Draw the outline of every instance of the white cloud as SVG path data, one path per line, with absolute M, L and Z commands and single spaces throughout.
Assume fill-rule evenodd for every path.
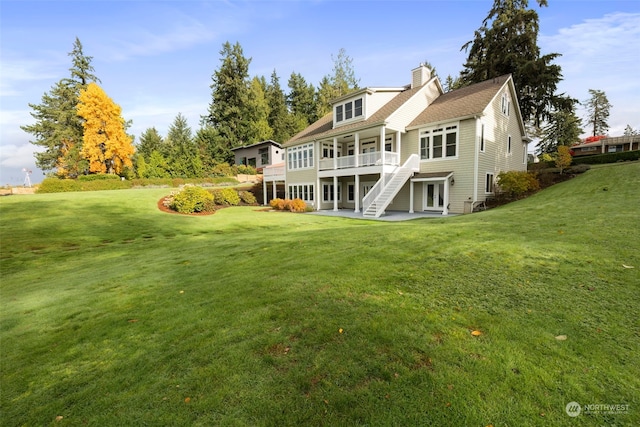
M 612 105 L 609 123 L 610 127 L 609 135 L 621 135 L 627 123 L 636 129 L 640 124 L 640 80 L 638 76 L 640 72 L 638 49 L 640 45 L 640 13 L 612 13 L 597 19 L 592 19 L 561 29 L 556 34 L 540 36 L 540 44 L 543 53 L 556 52 L 563 54 L 554 62 L 561 66 L 564 79 L 558 89 L 583 102 L 589 98 L 588 89 L 603 90 Z M 584 118 L 584 108 L 578 108 L 578 115 Z
M 35 166 L 34 153 L 36 147 L 28 143 L 26 144 L 21 144 L 17 145 L 11 144 L 0 146 L 0 167 L 19 168 L 27 167 L 32 169 L 34 164 Z

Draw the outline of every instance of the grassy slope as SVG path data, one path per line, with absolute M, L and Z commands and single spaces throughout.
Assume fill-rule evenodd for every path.
M 255 212 L 252 208 L 229 208 L 206 218 L 162 214 L 154 206 L 166 190 L 140 190 L 10 197 L 0 200 L 1 270 L 1 425 L 44 425 L 63 415 L 60 425 L 213 425 L 387 424 L 408 425 L 640 425 L 640 324 L 638 318 L 640 271 L 640 163 L 601 167 L 521 202 L 478 214 L 445 219 L 385 223 L 295 214 Z M 629 404 L 627 413 L 567 416 L 563 408 L 571 400 L 586 404 Z

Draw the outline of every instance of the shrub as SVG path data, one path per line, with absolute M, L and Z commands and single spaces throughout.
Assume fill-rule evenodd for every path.
M 567 173 L 574 174 L 580 174 L 590 170 L 591 167 L 587 164 L 580 164 L 572 166 L 566 170 Z
M 240 198 L 236 190 L 231 188 L 224 188 L 222 189 L 218 189 L 212 190 L 213 199 L 216 205 L 232 206 L 236 206 L 240 204 Z
M 574 164 L 599 164 L 614 163 L 620 161 L 632 161 L 640 159 L 640 150 L 635 150 L 633 151 L 627 151 L 597 155 L 583 156 L 575 157 L 573 161 Z
M 236 168 L 237 174 L 255 175 L 257 172 L 255 167 L 248 165 L 237 165 Z
M 238 195 L 243 203 L 253 205 L 257 204 L 257 202 L 256 198 L 253 193 L 252 193 L 248 191 L 238 191 Z
M 524 171 L 509 171 L 507 172 L 502 172 L 498 175 L 497 182 L 501 190 L 512 198 L 517 198 L 529 192 L 540 189 L 540 184 L 536 177 L 531 173 Z
M 289 210 L 292 212 L 305 212 L 307 207 L 306 203 L 301 199 L 297 198 L 290 201 Z
M 235 174 L 231 166 L 227 163 L 219 163 L 214 166 L 211 170 L 211 175 L 215 177 L 227 177 L 235 175 Z
M 88 182 L 89 181 L 110 180 L 121 180 L 121 177 L 117 175 L 113 174 L 90 174 L 88 175 L 82 175 L 78 176 L 77 180 L 80 181 L 84 181 Z
M 298 198 L 293 200 L 287 199 L 276 198 L 271 200 L 269 204 L 273 209 L 285 211 L 286 210 L 293 212 L 303 212 L 307 211 L 307 204 L 303 200 Z
M 173 200 L 170 207 L 180 213 L 187 213 L 200 212 L 204 211 L 208 201 L 213 200 L 213 195 L 201 187 L 190 185 L 186 185 L 177 193 L 173 196 Z
M 80 187 L 77 182 L 77 181 L 69 179 L 62 179 L 49 177 L 44 179 L 40 184 L 37 189 L 37 193 L 52 193 L 65 192 L 80 191 Z

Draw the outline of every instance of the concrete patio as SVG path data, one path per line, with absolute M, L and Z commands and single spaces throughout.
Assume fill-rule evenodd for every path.
M 412 213 L 397 211 L 388 211 L 379 218 L 364 217 L 361 212 L 355 212 L 351 209 L 341 209 L 337 211 L 329 210 L 324 210 L 308 212 L 309 215 L 315 215 L 340 217 L 365 220 L 382 221 L 403 221 L 428 218 L 445 218 L 455 216 L 458 214 L 453 214 L 443 215 L 438 212 L 418 212 Z

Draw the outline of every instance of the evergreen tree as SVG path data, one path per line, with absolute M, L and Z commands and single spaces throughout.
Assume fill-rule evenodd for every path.
M 560 54 L 554 53 L 541 56 L 537 41 L 539 28 L 537 11 L 528 8 L 528 0 L 494 0 L 493 6 L 484 20 L 481 27 L 476 31 L 474 40 L 468 42 L 461 48 L 469 52 L 461 77 L 464 84 L 476 83 L 506 74 L 512 74 L 518 95 L 519 104 L 525 121 L 532 121 L 535 126 L 539 126 L 543 120 L 548 119 L 553 108 L 560 109 L 557 103 L 561 101 L 555 94 L 557 85 L 561 80 L 561 67 L 551 63 Z M 547 6 L 547 0 L 536 0 L 540 6 Z
M 202 176 L 203 170 L 202 162 L 198 154 L 197 148 L 192 136 L 192 132 L 185 117 L 179 112 L 171 125 L 170 125 L 166 140 L 169 154 L 167 157 L 169 172 L 171 176 L 185 178 Z
M 318 119 L 316 101 L 316 91 L 313 85 L 307 83 L 300 73 L 292 73 L 289 79 L 288 84 L 290 91 L 287 97 L 287 104 L 293 119 L 292 134 L 299 132 Z
M 234 154 L 226 145 L 216 129 L 209 126 L 203 126 L 196 132 L 195 141 L 203 163 L 203 167 L 207 175 L 208 175 L 214 166 L 220 163 L 232 163 L 234 159 Z
M 89 166 L 79 154 L 82 147 L 83 133 L 82 122 L 77 114 L 76 109 L 80 92 L 91 81 L 100 81 L 93 73 L 94 69 L 91 65 L 92 57 L 84 55 L 83 49 L 80 40 L 76 38 L 73 49 L 69 54 L 72 58 L 72 65 L 69 78 L 63 78 L 52 87 L 49 93 L 44 93 L 40 104 L 28 104 L 32 110 L 31 115 L 36 120 L 36 124 L 20 126 L 26 132 L 32 134 L 35 138 L 31 143 L 45 150 L 35 153 L 36 165 L 45 171 L 56 170 L 61 176 L 70 177 L 75 177 Z
M 639 135 L 640 133 L 640 131 L 636 130 L 635 130 L 630 126 L 632 125 L 627 124 L 624 131 L 624 136 L 632 136 Z
M 251 81 L 248 100 L 245 106 L 246 117 L 245 130 L 243 141 L 243 145 L 246 145 L 265 140 L 271 139 L 273 135 L 273 130 L 269 124 L 269 105 L 265 93 L 266 82 L 262 78 L 254 77 Z
M 605 135 L 610 127 L 607 122 L 610 114 L 610 110 L 612 106 L 609 102 L 604 91 L 589 89 L 589 91 L 591 98 L 585 101 L 583 105 L 584 105 L 587 111 L 587 123 L 592 127 L 592 136 Z
M 144 156 L 149 161 L 152 152 L 155 151 L 162 152 L 164 149 L 164 142 L 162 136 L 158 132 L 155 127 L 152 127 L 147 129 L 141 134 L 139 143 L 137 145 L 137 153 Z
M 229 149 L 244 145 L 250 140 L 249 131 L 249 124 L 254 118 L 248 114 L 247 107 L 249 100 L 249 79 L 248 70 L 251 59 L 245 58 L 239 42 L 233 46 L 227 41 L 220 52 L 222 65 L 212 76 L 212 100 L 209 106 L 208 115 L 203 118 L 203 125 L 208 125 L 216 129 L 226 145 Z
M 268 123 L 273 131 L 272 139 L 278 142 L 282 143 L 288 140 L 291 136 L 293 132 L 292 122 L 289 111 L 287 107 L 285 95 L 280 86 L 278 77 L 275 70 L 272 73 L 269 86 L 267 87 L 266 96 L 269 108 Z
M 552 153 L 557 151 L 559 146 L 571 147 L 580 141 L 580 136 L 583 132 L 580 126 L 582 121 L 576 116 L 574 108 L 569 109 L 571 110 L 563 109 L 552 112 L 548 121 L 542 130 L 542 137 L 537 146 L 540 153 Z M 577 102 L 573 100 L 574 105 Z
M 77 113 L 82 119 L 83 133 L 83 142 L 80 154 L 89 161 L 89 172 L 98 173 L 121 174 L 125 168 L 132 167 L 131 159 L 135 151 L 131 137 L 126 134 L 126 123 L 121 114 L 121 108 L 95 83 L 90 83 L 86 88 L 81 90 L 78 98 Z

